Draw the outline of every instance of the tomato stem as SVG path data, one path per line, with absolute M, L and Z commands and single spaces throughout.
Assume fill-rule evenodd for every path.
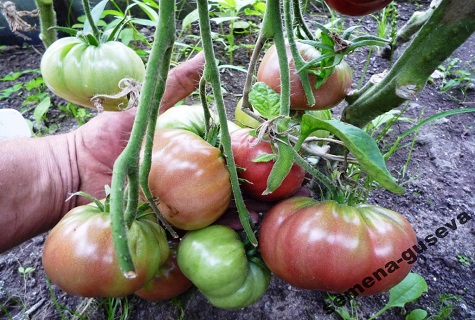
M 99 40 L 100 36 L 100 34 L 99 30 L 96 25 L 92 16 L 90 7 L 89 0 L 83 0 L 82 2 L 85 14 L 88 22 L 91 28 L 92 32 L 93 35 L 96 40 Z
M 128 245 L 126 231 L 131 220 L 135 219 L 139 196 L 139 182 L 138 175 L 142 183 L 142 188 L 148 200 L 154 204 L 149 193 L 148 182 L 148 173 L 150 169 L 151 155 L 151 148 L 153 141 L 153 133 L 160 104 L 165 88 L 171 57 L 171 50 L 174 43 L 175 1 L 160 0 L 159 7 L 159 17 L 152 48 L 148 64 L 136 115 L 128 144 L 116 161 L 113 170 L 110 207 L 111 211 L 111 220 L 114 244 L 117 254 L 118 262 L 123 273 L 128 276 L 134 276 L 135 270 Z M 139 170 L 139 161 L 142 144 L 147 131 L 146 149 L 143 159 L 146 167 Z M 128 177 L 129 184 L 127 193 L 129 206 L 125 215 L 125 185 Z M 175 232 L 163 218 L 161 220 L 169 232 Z M 156 216 L 161 217 L 157 209 Z
M 293 28 L 294 22 L 292 15 L 290 4 L 290 0 L 284 0 L 284 16 L 286 28 L 286 32 L 290 50 L 294 61 L 295 69 L 298 70 L 298 74 L 302 84 L 309 106 L 313 106 L 315 103 L 315 97 L 312 90 L 308 76 L 308 68 L 303 68 L 306 62 L 300 54 L 296 44 Z
M 50 27 L 56 26 L 56 13 L 55 13 L 52 0 L 35 0 L 38 10 L 39 8 L 40 26 L 41 26 L 40 37 L 45 47 L 48 48 L 51 44 L 57 40 L 57 33 L 55 29 Z
M 199 16 L 199 23 L 205 58 L 205 66 L 203 78 L 210 83 L 213 91 L 219 117 L 220 127 L 221 142 L 230 176 L 230 180 L 232 187 L 234 197 L 238 211 L 240 220 L 243 226 L 247 236 L 252 244 L 257 246 L 257 240 L 251 226 L 251 219 L 250 214 L 246 207 L 240 190 L 237 170 L 232 151 L 231 144 L 231 139 L 228 126 L 224 101 L 221 89 L 221 84 L 219 71 L 216 64 L 216 60 L 213 48 L 209 16 L 208 4 L 208 0 L 198 0 L 197 4 Z

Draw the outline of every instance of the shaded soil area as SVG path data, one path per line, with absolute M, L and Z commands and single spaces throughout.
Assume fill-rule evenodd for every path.
M 436 234 L 438 228 L 450 224 L 453 228 L 446 228 L 447 234 L 431 246 L 427 245 L 412 270 L 423 276 L 430 289 L 421 298 L 403 308 L 395 308 L 382 315 L 380 319 L 403 319 L 412 309 L 421 308 L 434 316 L 450 309 L 449 316 L 441 319 L 475 319 L 475 219 L 462 224 L 458 217 L 462 214 L 475 218 L 475 113 L 465 113 L 439 119 L 424 126 L 415 135 L 410 135 L 401 141 L 399 150 L 387 161 L 388 168 L 406 188 L 405 195 L 395 195 L 385 190 L 374 190 L 367 201 L 402 213 L 412 224 L 420 241 L 427 244 L 426 237 Z M 42 267 L 41 256 L 45 235 L 41 235 L 11 250 L 0 255 L 0 318 L 29 319 L 52 319 L 69 318 L 103 319 L 109 314 L 105 310 L 113 308 L 110 302 L 73 297 L 48 283 Z M 242 310 L 221 310 L 210 305 L 200 292 L 194 289 L 171 301 L 163 302 L 147 302 L 134 296 L 113 302 L 128 312 L 131 319 L 338 319 L 336 314 L 327 315 L 323 307 L 327 293 L 296 289 L 273 276 L 269 290 L 257 303 Z M 381 150 L 387 151 L 401 133 L 413 126 L 414 122 L 444 111 L 475 106 L 475 89 L 473 83 L 463 82 L 443 92 L 440 87 L 456 77 L 456 73 L 449 74 L 440 72 L 415 99 L 403 107 L 405 121 L 398 121 L 380 143 Z M 11 73 L 29 69 L 38 69 L 43 47 L 3 47 L 0 52 L 0 79 Z M 241 96 L 245 73 L 224 67 L 221 74 L 229 118 L 233 119 L 234 107 Z M 445 66 L 457 64 L 453 70 L 463 70 L 475 77 L 475 37 L 473 36 L 447 60 Z M 376 296 L 357 298 L 356 305 L 360 318 L 367 319 L 387 303 L 389 295 L 385 293 Z M 46 126 L 56 123 L 59 127 L 54 135 L 77 128 L 77 122 L 56 108 L 51 108 L 47 115 Z M 347 59 L 354 69 L 354 86 L 358 83 L 368 57 L 368 49 L 361 49 L 351 55 Z M 415 2 L 398 2 L 398 25 L 403 25 L 415 10 L 427 7 L 428 1 Z M 390 67 L 390 61 L 372 52 L 364 80 Z M 24 89 L 0 100 L 0 108 L 22 109 L 28 94 Z M 248 49 L 242 48 L 234 52 L 233 65 L 246 68 L 251 54 Z M 19 82 L 24 83 L 39 75 L 28 72 L 15 81 L 0 81 L 0 92 Z M 374 18 L 366 17 L 359 22 L 366 31 L 374 30 L 376 24 Z M 238 41 L 251 44 L 254 39 L 248 36 L 237 36 Z M 223 64 L 230 62 L 219 47 L 218 56 Z M 307 17 L 312 28 L 312 20 L 319 21 L 319 15 L 313 14 Z M 33 121 L 33 109 L 24 114 Z M 332 109 L 336 118 L 342 106 Z M 55 106 L 64 102 L 54 99 Z M 395 54 L 395 58 L 404 50 L 400 49 Z

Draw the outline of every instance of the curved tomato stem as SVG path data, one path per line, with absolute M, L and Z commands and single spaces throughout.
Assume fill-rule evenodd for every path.
M 224 101 L 221 88 L 220 74 L 216 64 L 216 60 L 213 48 L 209 16 L 208 4 L 208 0 L 198 0 L 197 2 L 199 17 L 199 22 L 201 37 L 203 44 L 205 59 L 205 67 L 203 76 L 206 81 L 210 83 L 213 91 L 219 117 L 220 127 L 221 142 L 226 159 L 226 163 L 229 171 L 232 188 L 240 220 L 248 237 L 253 245 L 257 246 L 257 240 L 251 226 L 251 219 L 250 214 L 246 207 L 240 190 L 237 170 L 232 151 L 230 134 L 229 132 Z
M 127 146 L 115 162 L 113 170 L 110 205 L 111 211 L 111 220 L 114 244 L 121 269 L 126 277 L 136 277 L 135 270 L 128 245 L 126 230 L 131 219 L 135 217 L 139 196 L 139 182 L 138 175 L 140 153 L 146 130 L 148 134 L 146 141 L 146 149 L 143 159 L 145 168 L 140 169 L 140 176 L 144 193 L 150 201 L 151 197 L 148 188 L 148 173 L 150 169 L 151 155 L 151 148 L 153 141 L 153 134 L 149 134 L 154 130 L 160 102 L 164 92 L 171 58 L 171 52 L 174 41 L 175 1 L 165 0 L 160 0 L 159 7 L 160 7 L 158 23 L 155 34 L 155 39 L 150 56 L 134 123 Z M 127 178 L 129 186 L 127 213 L 125 206 L 125 193 Z M 174 232 L 167 222 L 164 227 Z M 156 214 L 161 217 L 157 210 Z
M 92 32 L 93 35 L 96 40 L 99 40 L 100 36 L 100 32 L 96 25 L 92 16 L 90 7 L 89 0 L 82 0 L 82 2 L 86 17 L 89 24 L 91 28 Z
M 249 66 L 248 66 L 246 78 L 243 90 L 243 98 L 241 108 L 242 110 L 254 118 L 256 116 L 250 112 L 251 107 L 249 101 L 249 93 L 250 93 L 254 77 L 254 73 L 257 62 L 261 51 L 267 39 L 264 33 L 260 32 L 257 40 L 254 47 L 250 60 Z M 255 119 L 258 120 L 260 119 Z

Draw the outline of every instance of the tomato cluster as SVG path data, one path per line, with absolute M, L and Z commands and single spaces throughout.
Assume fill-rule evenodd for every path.
M 278 146 L 263 133 L 259 137 L 249 128 L 241 129 L 229 121 L 232 154 L 237 167 L 241 191 L 253 201 L 265 204 L 259 230 L 259 249 L 248 250 L 238 232 L 230 227 L 219 224 L 218 220 L 232 205 L 232 188 L 226 161 L 219 146 L 220 135 L 208 142 L 203 109 L 199 106 L 179 106 L 170 109 L 159 117 L 155 130 L 148 184 L 160 212 L 168 223 L 183 232 L 184 236 L 178 243 L 169 242 L 164 231 L 152 214 L 139 214 L 127 228 L 128 243 L 136 271 L 136 277 L 126 277 L 119 268 L 112 238 L 111 219 L 108 207 L 96 203 L 74 208 L 52 229 L 45 243 L 43 258 L 44 269 L 51 281 L 70 294 L 88 297 L 120 297 L 134 293 L 146 300 L 166 300 L 184 292 L 194 285 L 215 306 L 228 309 L 241 309 L 257 301 L 267 290 L 272 274 L 299 288 L 341 293 L 362 288 L 357 294 L 368 295 L 386 291 L 401 281 L 411 270 L 413 264 L 399 262 L 402 253 L 416 243 L 415 233 L 408 221 L 400 214 L 378 206 L 366 205 L 349 206 L 331 201 L 319 201 L 307 196 L 299 196 L 306 173 L 302 167 L 289 163 L 290 171 L 275 190 L 267 192 L 268 181 L 278 156 Z M 92 56 L 88 61 L 98 61 L 105 50 L 112 50 L 113 43 L 106 43 L 100 48 L 84 47 L 79 40 L 67 39 L 56 43 L 43 59 L 58 60 L 57 64 L 41 64 L 45 80 L 57 94 L 79 104 L 90 106 L 90 98 L 97 93 L 108 93 L 110 89 L 96 83 L 77 88 L 66 83 L 60 71 L 80 65 L 80 56 Z M 352 82 L 351 68 L 343 62 L 337 65 L 333 73 L 316 89 L 314 75 L 309 75 L 316 103 L 309 106 L 293 61 L 289 60 L 291 75 L 291 109 L 311 114 L 320 119 L 332 118 L 329 109 L 344 99 Z M 280 92 L 280 75 L 275 47 L 271 47 L 264 57 L 257 75 L 258 81 L 264 82 L 276 92 Z M 300 54 L 309 62 L 321 54 L 313 47 L 298 43 Z M 136 78 L 142 78 L 140 63 L 126 53 L 122 58 L 137 71 Z M 117 81 L 130 72 L 121 61 L 112 74 Z M 115 109 L 123 102 L 106 100 L 105 108 Z M 367 1 L 374 9 L 387 1 Z M 241 124 L 255 127 L 259 124 L 248 119 Z M 327 137 L 328 131 L 313 133 Z M 328 1 L 329 5 L 336 5 L 337 1 Z M 101 77 L 89 77 L 100 82 Z

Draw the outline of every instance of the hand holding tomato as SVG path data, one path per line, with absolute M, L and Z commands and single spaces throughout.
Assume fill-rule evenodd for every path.
M 112 167 L 117 157 L 126 146 L 135 116 L 135 109 L 122 112 L 103 112 L 78 129 L 66 134 L 49 136 L 40 138 L 3 141 L 0 162 L 3 166 L 0 178 L 0 185 L 9 186 L 3 190 L 0 199 L 0 217 L 3 222 L 0 226 L 0 252 L 8 249 L 51 228 L 74 206 L 90 202 L 84 198 L 73 197 L 70 201 L 65 201 L 71 193 L 81 190 L 98 198 L 105 198 L 104 186 L 111 184 Z M 188 95 L 197 88 L 204 64 L 204 54 L 199 54 L 194 58 L 173 69 L 169 76 L 160 109 L 163 112 Z
M 136 108 L 122 112 L 105 112 L 99 115 L 77 130 L 66 135 L 71 144 L 76 146 L 75 154 L 81 183 L 80 190 L 99 198 L 104 198 L 104 185 L 110 185 L 113 165 L 115 161 L 125 147 L 127 143 L 136 113 Z M 187 62 L 173 69 L 170 73 L 160 109 L 162 113 L 190 94 L 197 88 L 204 64 L 204 56 L 200 54 Z M 80 198 L 77 203 L 88 203 L 86 198 Z

